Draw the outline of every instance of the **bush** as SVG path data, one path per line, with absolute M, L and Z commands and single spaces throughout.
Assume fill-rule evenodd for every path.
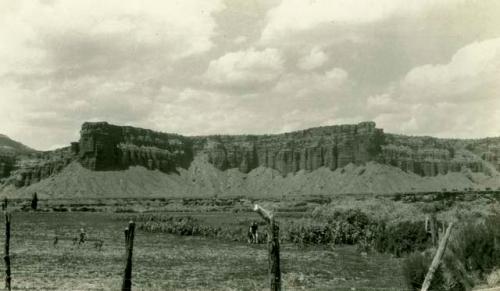
M 145 231 L 152 232 L 159 232 L 185 236 L 202 236 L 234 241 L 246 241 L 247 237 L 247 228 L 234 228 L 236 229 L 218 227 L 210 225 L 204 224 L 199 220 L 190 216 L 176 216 L 154 215 L 148 216 L 145 215 L 141 216 L 137 216 L 136 219 L 139 223 L 138 228 Z M 259 241 L 262 241 L 267 237 L 264 235 L 259 235 Z
M 327 223 L 315 222 L 306 219 L 302 219 L 295 222 L 292 221 L 281 229 L 281 236 L 283 240 L 295 243 L 302 244 L 324 244 L 332 242 L 333 238 L 333 234 L 331 228 Z
M 446 251 L 439 269 L 439 274 L 433 279 L 432 286 L 434 286 L 434 290 L 470 290 L 477 283 L 484 282 L 491 273 L 500 266 L 500 214 L 497 213 L 489 216 L 482 221 L 478 222 L 468 222 L 459 226 L 453 231 Z M 432 258 L 429 254 L 425 255 L 417 253 L 409 256 L 406 261 L 404 272 L 406 278 L 408 282 L 413 288 L 418 289 L 422 283 Z
M 500 267 L 500 214 L 495 214 L 486 218 L 483 222 L 477 223 L 468 223 L 462 226 L 455 234 L 456 239 L 451 242 L 449 248 L 455 260 L 459 262 L 463 267 L 464 271 L 471 274 L 475 274 L 476 278 L 482 280 L 497 267 Z M 450 260 L 450 264 L 454 263 Z
M 407 283 L 412 290 L 420 290 L 428 270 L 433 258 L 430 253 L 414 253 L 407 257 L 405 263 L 403 267 L 403 274 Z M 445 290 L 445 282 L 442 269 L 443 268 L 439 267 L 434 274 L 433 280 L 431 282 L 430 290 Z
M 381 224 L 376 232 L 374 245 L 376 249 L 381 252 L 388 252 L 399 256 L 416 251 L 416 250 L 421 251 L 430 246 L 430 241 L 429 236 L 424 227 L 424 222 L 417 222 L 405 221 L 390 225 Z

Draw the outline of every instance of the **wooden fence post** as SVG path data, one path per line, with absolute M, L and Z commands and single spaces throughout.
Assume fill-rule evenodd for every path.
M 453 223 L 449 223 L 448 227 L 445 234 L 442 238 L 440 242 L 439 246 L 431 264 L 422 285 L 421 291 L 427 291 L 430 286 L 433 276 L 439 265 L 446 248 L 450 235 L 452 227 L 453 227 Z
M 256 204 L 253 210 L 259 214 L 268 224 L 268 240 L 269 264 L 270 290 L 273 291 L 281 291 L 281 282 L 280 259 L 280 254 L 279 231 L 279 226 L 274 217 L 273 213 L 268 211 L 260 206 Z
M 132 288 L 132 266 L 133 244 L 135 227 L 135 223 L 132 221 L 130 221 L 128 226 L 125 230 L 125 235 L 126 257 L 126 264 L 123 277 L 122 291 L 130 291 Z
M 430 222 L 430 226 L 432 242 L 433 246 L 437 246 L 438 244 L 438 232 L 437 219 L 435 214 L 433 213 L 431 216 Z
M 11 218 L 11 214 L 7 212 L 5 212 L 5 237 L 4 252 L 5 270 L 6 274 L 5 281 L 5 288 L 10 291 L 11 289 L 11 275 L 10 256 L 9 252 L 10 244 L 10 234 Z

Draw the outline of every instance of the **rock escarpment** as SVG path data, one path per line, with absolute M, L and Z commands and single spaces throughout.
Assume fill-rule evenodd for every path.
M 473 140 L 443 139 L 428 137 L 412 137 L 400 135 L 386 134 L 372 122 L 365 122 L 353 125 L 325 126 L 287 133 L 268 135 L 220 135 L 191 137 L 126 126 L 111 125 L 106 122 L 87 122 L 82 125 L 80 141 L 72 143 L 69 147 L 49 152 L 38 152 L 22 159 L 5 161 L 0 158 L 0 174 L 10 175 L 9 179 L 18 187 L 27 186 L 58 173 L 73 161 L 77 161 L 84 167 L 92 171 L 122 170 L 134 166 L 141 166 L 151 170 L 158 170 L 165 173 L 176 173 L 181 169 L 188 169 L 196 156 L 204 156 L 210 164 L 219 170 L 237 169 L 243 173 L 248 173 L 257 168 L 272 168 L 285 177 L 301 171 L 310 172 L 324 167 L 333 171 L 351 164 L 362 165 L 371 162 L 381 163 L 397 167 L 408 173 L 414 173 L 427 178 L 452 172 L 481 172 L 491 176 L 500 170 L 500 138 L 490 138 Z
M 15 166 L 17 169 L 13 174 L 13 183 L 18 187 L 28 186 L 31 185 L 60 172 L 72 161 L 76 158 L 76 152 L 70 147 L 63 148 L 54 151 L 42 152 L 36 153 L 18 161 Z
M 325 126 L 287 133 L 270 135 L 222 135 L 189 137 L 130 127 L 123 127 L 101 123 L 85 123 L 82 127 L 79 145 L 79 159 L 82 165 L 92 170 L 120 169 L 135 165 L 167 172 L 175 171 L 177 167 L 188 168 L 195 155 L 206 154 L 208 161 L 220 170 L 236 168 L 245 174 L 260 166 L 277 170 L 284 176 L 301 170 L 310 171 L 323 167 L 333 170 L 343 167 L 351 163 L 358 165 L 374 161 L 398 167 L 407 172 L 412 172 L 422 176 L 434 176 L 467 169 L 473 172 L 484 172 L 490 175 L 492 170 L 500 170 L 500 138 L 491 138 L 474 140 L 442 139 L 430 137 L 412 137 L 400 135 L 386 134 L 372 122 L 364 122 L 354 125 Z
M 80 163 L 85 167 L 94 170 L 105 170 L 122 169 L 134 165 L 144 166 L 149 169 L 156 169 L 166 172 L 175 171 L 177 167 L 188 167 L 192 157 L 192 146 L 189 138 L 174 134 L 161 133 L 150 130 L 131 127 L 126 126 L 122 127 L 109 124 L 105 122 L 97 123 L 84 123 L 81 130 L 81 136 L 78 146 L 78 155 Z
M 15 162 L 15 157 L 8 155 L 0 155 L 0 179 L 4 178 L 9 176 L 14 166 Z
M 374 123 L 367 122 L 353 125 L 329 126 L 276 135 L 255 135 L 187 137 L 131 127 L 121 127 L 103 123 L 85 123 L 82 128 L 79 144 L 79 160 L 83 166 L 92 170 L 104 170 L 125 168 L 134 164 L 166 172 L 174 171 L 178 167 L 187 168 L 195 155 L 206 154 L 210 163 L 220 170 L 236 168 L 245 173 L 260 166 L 276 169 L 284 175 L 302 170 L 310 171 L 324 166 L 334 170 L 350 163 L 361 164 L 374 159 L 380 151 L 383 140 L 383 133 L 381 129 L 376 129 Z
M 355 125 L 328 126 L 287 133 L 274 135 L 224 136 L 194 137 L 194 154 L 207 153 L 210 162 L 220 169 L 238 168 L 242 172 L 246 173 L 257 167 L 265 167 L 275 169 L 284 175 L 302 170 L 311 171 L 322 167 L 326 167 L 332 170 L 345 166 L 350 163 L 362 164 L 375 159 L 380 152 L 383 141 L 383 130 L 375 128 L 374 122 L 366 122 Z
M 422 176 L 434 176 L 451 172 L 457 172 L 465 170 L 469 170 L 473 172 L 483 172 L 490 175 L 492 171 L 500 171 L 498 144 L 500 144 L 500 138 L 492 138 L 473 140 L 445 139 L 441 139 L 430 137 L 411 137 L 399 135 L 386 134 L 386 144 L 382 146 L 382 157 L 381 162 L 398 167 L 407 172 L 412 172 Z
M 20 160 L 25 159 L 34 154 L 38 152 L 18 142 L 11 139 L 7 136 L 0 134 L 0 183 L 6 178 L 10 176 L 12 171 L 16 169 L 16 163 Z

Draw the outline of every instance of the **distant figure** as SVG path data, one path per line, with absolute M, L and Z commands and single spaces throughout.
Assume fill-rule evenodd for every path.
M 55 247 L 58 243 L 58 238 L 56 235 L 53 242 L 53 246 Z
M 251 225 L 249 231 L 250 231 L 251 239 L 251 243 L 257 244 L 258 242 L 258 225 L 254 220 Z
M 80 230 L 79 239 L 78 243 L 79 245 L 85 242 L 86 237 L 86 233 L 84 229 L 85 228 L 81 228 Z

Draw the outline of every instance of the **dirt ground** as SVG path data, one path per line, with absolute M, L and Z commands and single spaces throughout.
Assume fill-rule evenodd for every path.
M 121 276 L 124 266 L 124 238 L 123 231 L 129 218 L 125 213 L 94 213 L 76 212 L 54 213 L 36 213 L 14 212 L 12 220 L 11 257 L 12 263 L 12 285 L 14 290 L 118 290 L 121 285 Z M 134 290 L 262 290 L 267 288 L 267 256 L 266 245 L 248 245 L 244 243 L 222 241 L 198 237 L 182 237 L 159 233 L 148 233 L 137 230 L 134 244 L 133 283 Z M 282 258 L 283 286 L 285 290 L 406 290 L 401 271 L 402 260 L 379 254 L 362 255 L 353 247 L 300 247 L 285 243 L 281 249 Z M 73 245 L 72 238 L 78 235 L 80 228 L 85 228 L 89 239 L 100 238 L 105 241 L 102 250 L 96 249 L 91 241 L 79 246 Z M 53 245 L 55 234 L 60 238 L 57 246 Z M 226 215 L 225 219 L 235 219 Z M 4 231 L 2 222 L 0 232 Z M 4 272 L 3 263 L 0 270 Z

